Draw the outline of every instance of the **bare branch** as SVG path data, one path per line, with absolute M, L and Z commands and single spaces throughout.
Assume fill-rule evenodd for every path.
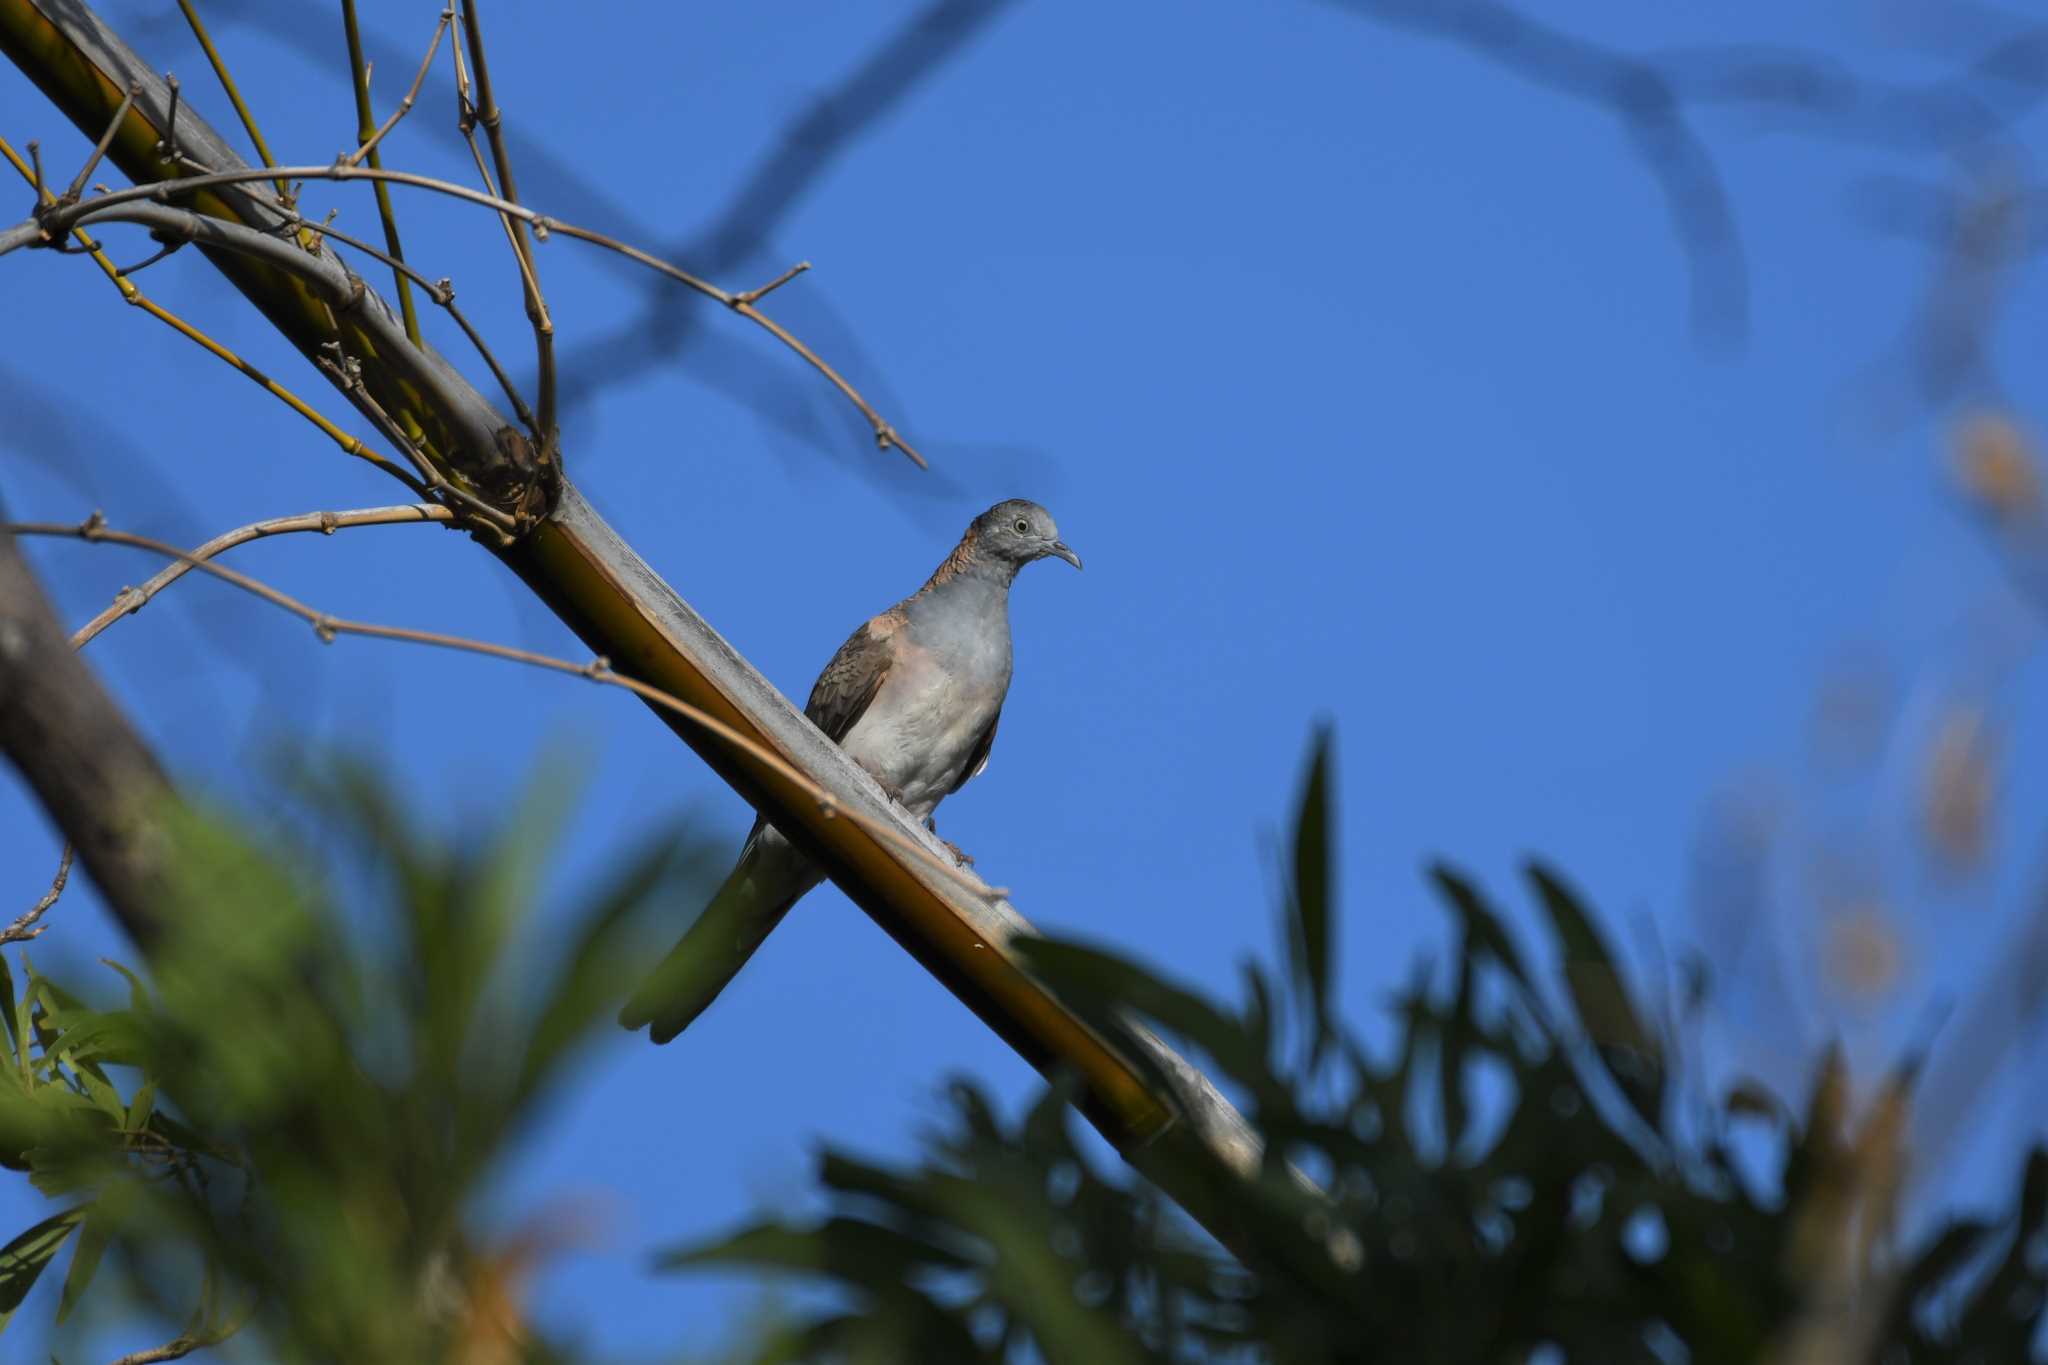
M 386 411 L 362 381 L 358 362 L 342 353 L 338 342 L 334 344 L 334 356 L 319 356 L 315 362 L 411 463 L 419 478 L 432 492 L 457 505 L 467 516 L 494 530 L 500 547 L 513 543 L 515 533 L 519 528 L 517 520 L 448 481 L 394 418 Z
M 39 936 L 49 926 L 39 923 L 41 918 L 57 901 L 65 888 L 73 861 L 74 847 L 68 840 L 64 847 L 58 868 L 49 889 L 32 908 L 0 930 L 0 946 L 31 940 Z
M 538 375 L 538 425 L 535 435 L 546 446 L 552 446 L 557 438 L 557 383 L 553 323 L 540 285 L 532 248 L 519 224 L 507 220 L 506 227 L 520 265 L 527 312 L 535 334 Z M 464 131 L 475 151 L 470 112 L 485 129 L 503 198 L 516 206 L 520 199 L 502 128 L 502 116 L 494 96 L 475 0 L 461 0 L 464 29 L 474 74 L 476 98 L 471 106 L 464 91 Z M 548 233 L 542 222 L 534 219 L 535 238 L 543 241 Z M 462 70 L 457 55 L 458 82 Z
M 360 165 L 367 158 L 376 166 L 376 146 L 410 110 L 416 101 L 439 45 L 454 17 L 453 8 L 444 8 L 425 56 L 407 93 L 387 119 L 373 130 L 368 126 L 368 83 L 366 75 L 358 83 L 360 109 L 364 126 L 359 134 L 360 146 L 345 159 L 348 165 Z M 348 23 L 352 64 L 359 72 L 364 70 L 361 54 L 360 34 L 355 22 L 353 0 L 344 0 L 344 10 Z
M 170 850 L 161 817 L 176 798 L 160 765 L 84 661 L 75 654 L 47 598 L 12 537 L 0 532 L 0 697 L 0 750 L 15 764 L 59 830 L 73 844 L 110 910 L 137 943 L 150 948 L 163 933 Z
M 135 269 L 119 270 L 84 230 L 75 228 L 72 233 L 130 304 L 141 308 L 237 370 L 319 428 L 347 454 L 361 459 L 410 484 L 414 482 L 406 472 L 353 436 L 346 433 L 288 389 L 201 330 L 157 304 L 126 278 Z M 0 154 L 26 179 L 33 179 L 32 173 L 4 138 L 0 138 Z M 39 198 L 54 205 L 55 199 L 44 189 Z M 173 242 L 164 249 L 170 250 L 180 243 Z M 424 493 L 424 486 L 415 490 Z
M 324 511 L 273 518 L 236 528 L 209 540 L 136 587 L 124 587 L 111 604 L 74 633 L 70 642 L 75 650 L 83 647 L 121 616 L 133 614 L 199 563 L 250 541 L 284 534 L 317 532 L 328 536 L 340 529 L 376 525 L 428 522 L 450 525 L 457 519 L 450 509 L 432 502 L 335 512 Z
M 155 1365 L 184 1358 L 195 1351 L 218 1343 L 218 1338 L 192 1335 L 188 1333 L 162 1345 L 130 1353 L 113 1361 L 110 1365 Z
M 327 224 L 316 224 L 302 218 L 294 218 L 291 226 L 327 237 L 378 260 L 421 286 L 433 302 L 444 309 L 463 331 L 473 348 L 491 371 L 519 420 L 531 430 L 535 425 L 533 415 L 495 355 L 468 317 L 454 303 L 455 291 L 451 277 L 431 280 L 409 264 Z
M 176 237 L 257 258 L 318 286 L 336 313 L 350 313 L 362 322 L 366 330 L 390 344 L 380 354 L 385 368 L 456 405 L 451 411 L 474 406 L 462 401 L 470 392 L 452 389 L 452 376 L 435 365 L 436 359 L 409 345 L 395 319 L 379 307 L 367 307 L 368 288 L 333 255 L 314 255 L 278 238 L 240 224 L 179 208 L 125 198 L 122 192 L 91 201 L 85 218 L 134 222 L 151 228 L 159 237 Z M 358 374 L 326 354 L 317 353 L 311 358 L 416 464 L 426 463 L 417 446 L 372 398 L 368 409 L 362 405 L 369 392 Z M 417 492 L 454 490 L 449 496 L 501 533 L 516 524 L 506 514 L 453 485 L 436 467 L 431 478 L 397 475 Z M 472 438 L 478 451 L 495 450 L 496 431 Z M 65 210 L 55 210 L 74 228 L 78 221 Z M 364 169 L 352 175 L 375 174 Z
M 224 60 L 213 43 L 190 0 L 178 0 L 180 9 L 265 167 L 273 167 L 274 161 L 259 127 L 239 91 Z M 274 182 L 279 201 L 289 206 L 292 197 L 286 178 L 278 177 Z M 176 142 L 167 138 L 169 154 L 176 156 Z
M 428 190 L 473 203 L 546 230 L 582 240 L 624 256 L 713 299 L 759 325 L 812 365 L 849 399 L 869 421 L 881 449 L 897 448 L 921 467 L 929 465 L 847 380 L 802 342 L 739 295 L 727 291 L 642 250 L 598 232 L 539 213 L 495 195 L 416 173 L 337 164 L 279 168 L 291 180 L 382 181 Z M 176 197 L 216 186 L 241 185 L 266 178 L 266 173 L 252 168 L 195 175 L 118 191 L 48 216 L 50 231 L 107 218 L 126 218 L 140 201 L 166 206 Z M 0 232 L 0 256 L 30 240 L 10 241 L 9 233 Z
M 103 157 L 134 103 L 140 89 L 132 84 L 126 90 L 123 98 L 100 138 L 64 193 L 58 197 L 58 205 L 68 205 L 78 202 L 93 171 Z
M 382 167 L 375 147 L 413 105 L 440 42 L 452 18 L 453 9 L 444 9 L 414 82 L 399 105 L 382 126 L 373 127 L 370 99 L 369 70 L 363 57 L 355 0 L 343 0 L 342 10 L 358 119 L 358 148 L 346 158 L 349 165 L 359 164 L 367 157 L 371 166 Z M 402 261 L 403 252 L 387 186 L 379 185 L 375 196 L 389 254 Z M 422 342 L 410 284 L 402 271 L 395 274 L 398 299 L 407 336 L 416 346 Z
M 948 877 L 977 896 L 993 899 L 1008 895 L 1007 888 L 989 886 L 975 874 L 932 853 L 886 824 L 850 810 L 786 759 L 713 716 L 663 690 L 617 672 L 602 657 L 582 663 L 504 645 L 436 632 L 339 618 L 316 609 L 247 574 L 209 561 L 206 546 L 190 552 L 154 539 L 109 528 L 97 515 L 81 523 L 0 523 L 0 534 L 66 537 L 124 545 L 156 553 L 212 575 L 308 622 L 324 644 L 344 635 L 424 644 L 520 663 L 620 688 L 700 725 L 805 790 L 825 815 L 849 820 Z M 317 525 L 290 529 L 319 529 Z
M 811 270 L 811 264 L 808 260 L 798 262 L 767 283 L 754 289 L 741 292 L 734 296 L 737 303 L 751 305 L 769 293 L 779 288 L 800 274 Z

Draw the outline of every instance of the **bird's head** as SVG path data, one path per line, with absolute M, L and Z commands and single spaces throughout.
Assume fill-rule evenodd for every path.
M 1042 507 L 1028 500 L 1012 499 L 997 504 L 976 518 L 972 532 L 977 552 L 992 560 L 1018 566 L 1046 557 L 1059 557 L 1080 570 L 1081 558 L 1062 541 L 1051 515 Z

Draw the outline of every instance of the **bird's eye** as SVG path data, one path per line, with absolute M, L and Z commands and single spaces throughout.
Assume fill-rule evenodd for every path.
M 1021 534 L 1029 533 L 1029 523 L 1024 519 L 1019 518 L 1014 524 L 1014 529 Z

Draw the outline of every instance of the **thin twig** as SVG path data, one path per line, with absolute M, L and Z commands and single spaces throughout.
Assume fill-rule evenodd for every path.
M 355 0 L 343 0 L 342 11 L 358 120 L 358 148 L 344 159 L 350 165 L 359 165 L 367 158 L 371 166 L 382 168 L 376 146 L 413 105 L 442 38 L 452 18 L 452 9 L 444 9 L 428 50 L 413 83 L 398 107 L 381 126 L 373 126 L 368 65 L 364 61 Z M 375 196 L 389 254 L 400 261 L 404 257 L 388 187 L 379 185 Z M 416 347 L 423 344 L 409 281 L 401 271 L 395 274 L 400 311 L 407 336 Z
M 224 60 L 214 45 L 190 0 L 178 0 L 179 7 L 250 139 L 265 168 L 274 167 L 274 161 L 252 113 L 241 96 Z M 294 198 L 288 186 L 288 177 L 277 177 L 274 182 L 280 202 L 290 205 Z
M 506 223 L 521 270 L 526 309 L 535 334 L 538 377 L 536 439 L 545 447 L 552 446 L 556 438 L 557 384 L 553 323 L 541 288 L 532 248 L 520 225 L 510 222 Z M 478 15 L 477 0 L 461 0 L 464 30 L 475 81 L 475 102 L 463 111 L 463 129 L 474 147 L 470 110 L 485 129 L 503 198 L 516 206 L 520 199 L 502 128 L 502 116 L 494 96 Z M 538 220 L 534 222 L 534 238 L 545 241 L 546 230 Z
M 558 232 L 627 257 L 712 299 L 761 326 L 814 367 L 848 398 L 871 424 L 881 449 L 897 448 L 921 467 L 929 467 L 923 457 L 833 368 L 780 325 L 739 296 L 699 278 L 644 251 L 599 232 L 544 215 L 500 197 L 459 184 L 410 172 L 332 164 L 281 168 L 284 174 L 296 180 L 383 181 L 427 190 L 470 202 L 554 233 Z M 248 169 L 201 174 L 113 192 L 49 217 L 54 225 L 83 222 L 110 215 L 121 206 L 144 200 L 168 205 L 175 197 L 215 186 L 245 184 L 267 178 L 264 172 Z
M 134 264 L 117 268 L 113 274 L 118 278 L 128 278 L 157 263 L 174 253 L 185 245 L 184 241 L 174 240 L 164 244 L 155 252 Z M 86 240 L 82 233 L 78 235 L 82 243 Z M 87 248 L 87 254 L 91 254 L 91 249 Z
M 733 297 L 737 303 L 750 305 L 787 283 L 798 275 L 811 269 L 811 263 L 807 260 L 798 262 L 767 283 L 751 290 L 743 291 Z
M 460 504 L 473 518 L 496 530 L 501 548 L 512 543 L 513 535 L 519 528 L 515 518 L 451 483 L 371 393 L 361 377 L 359 362 L 341 353 L 338 341 L 325 344 L 337 354 L 315 356 L 315 363 L 408 460 L 426 487 L 446 500 Z
M 973 873 L 947 861 L 886 823 L 849 809 L 782 756 L 702 710 L 657 687 L 615 671 L 603 656 L 582 663 L 490 642 L 436 632 L 343 619 L 318 610 L 253 577 L 167 543 L 108 527 L 97 514 L 81 523 L 0 523 L 0 533 L 61 537 L 125 545 L 184 562 L 237 587 L 308 622 L 324 644 L 346 635 L 430 645 L 524 664 L 624 689 L 652 704 L 686 718 L 744 752 L 805 793 L 827 817 L 848 819 L 860 828 L 945 875 L 976 896 L 997 899 L 1007 896 L 1008 888 L 990 886 Z
M 159 1346 L 130 1353 L 113 1361 L 110 1365 L 155 1365 L 184 1358 L 195 1351 L 218 1343 L 214 1338 L 184 1334 L 171 1341 Z
M 284 386 L 199 329 L 153 301 L 132 283 L 83 229 L 74 227 L 71 234 L 87 251 L 126 300 L 195 342 L 315 425 L 349 455 L 359 458 L 403 481 L 423 495 L 426 490 L 401 467 L 340 428 Z M 35 180 L 31 170 L 4 138 L 0 138 L 0 154 L 26 179 Z M 56 202 L 44 188 L 39 196 L 49 204 Z
M 327 224 L 316 224 L 295 215 L 285 226 L 295 229 L 301 228 L 330 238 L 376 259 L 420 285 L 434 303 L 444 309 L 458 325 L 492 373 L 520 421 L 530 429 L 534 426 L 533 415 L 511 379 L 472 322 L 454 303 L 455 289 L 451 278 L 430 279 L 411 265 Z
M 81 166 L 70 185 L 57 201 L 61 205 L 70 205 L 78 202 L 89 180 L 91 174 L 105 154 L 140 92 L 139 86 L 131 83 L 126 89 L 123 98 L 88 158 Z
M 0 946 L 31 940 L 41 935 L 48 926 L 39 922 L 44 914 L 56 903 L 65 888 L 74 858 L 74 847 L 68 840 L 63 849 L 60 864 L 48 890 L 31 909 L 0 930 Z
M 360 81 L 358 107 L 361 124 L 358 148 L 344 159 L 348 165 L 360 165 L 367 157 L 373 167 L 380 164 L 376 155 L 377 145 L 410 110 L 416 101 L 439 45 L 454 17 L 453 8 L 444 8 L 426 54 L 406 95 L 383 123 L 371 129 L 367 78 Z M 360 40 L 355 21 L 353 0 L 344 0 L 345 21 L 349 31 L 352 66 L 360 71 L 364 69 L 360 49 Z
M 190 558 L 179 558 L 138 587 L 123 587 L 111 604 L 75 632 L 71 641 L 73 650 L 83 648 L 120 617 L 136 613 L 163 590 L 192 570 L 196 562 L 209 560 L 231 548 L 256 540 L 277 535 L 314 532 L 330 535 L 340 529 L 374 525 L 424 523 L 453 524 L 457 514 L 437 503 L 418 503 L 336 512 L 324 511 L 273 518 L 241 526 L 215 537 L 190 552 Z
M 176 124 L 181 100 L 181 84 L 175 76 L 166 72 L 165 82 L 170 94 L 169 105 L 164 133 L 158 144 L 160 163 L 171 164 L 181 156 L 177 142 Z

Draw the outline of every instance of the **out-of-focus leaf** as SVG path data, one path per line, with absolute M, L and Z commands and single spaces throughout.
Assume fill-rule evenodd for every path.
M 1661 1130 L 1665 1089 L 1665 1065 L 1659 1040 L 1637 1012 L 1627 984 L 1600 932 L 1575 896 L 1554 873 L 1533 862 L 1525 869 L 1547 912 L 1564 970 L 1567 988 L 1581 1022 L 1604 1065 L 1624 1095 L 1653 1130 Z
M 80 1205 L 51 1216 L 25 1230 L 0 1249 L 0 1332 L 4 1330 L 10 1319 L 69 1236 L 85 1219 L 89 1205 Z
M 1273 996 L 1264 973 L 1255 961 L 1247 960 L 1241 963 L 1241 972 L 1245 983 L 1244 1026 L 1254 1047 L 1269 1067 L 1273 1062 Z
M 119 962 L 106 958 L 101 958 L 102 963 L 125 978 L 130 988 L 130 1009 L 139 1015 L 148 1012 L 151 1007 L 149 992 L 140 977 L 132 970 Z
M 2048 1266 L 2040 1255 L 2037 1244 L 2048 1228 L 2048 1145 L 2036 1145 L 2026 1161 L 2012 1233 L 2003 1258 L 1976 1285 L 1956 1324 L 1955 1342 L 1960 1360 L 2028 1360 L 2048 1306 Z
M 127 1106 L 109 1082 L 88 1070 L 81 1068 L 74 1072 L 84 1087 L 87 1095 L 98 1108 L 117 1123 L 125 1120 Z
M 1145 1357 L 1137 1342 L 1122 1334 L 1114 1320 L 1081 1302 L 1072 1290 L 1078 1267 L 1053 1251 L 1052 1217 L 1042 1204 L 1019 1202 L 1015 1193 L 964 1180 L 946 1181 L 948 1204 L 956 1220 L 994 1247 L 995 1256 L 988 1272 L 993 1286 L 1010 1309 L 1025 1321 L 1046 1359 L 1105 1365 L 1138 1365 Z
M 1317 728 L 1292 834 L 1292 872 L 1288 897 L 1290 954 L 1299 995 L 1307 1005 L 1312 1065 L 1327 1045 L 1331 1027 L 1332 951 L 1332 863 L 1330 771 L 1332 732 L 1327 722 Z
M 1903 1273 L 1894 1292 L 1891 1314 L 1893 1334 L 1897 1334 L 1907 1327 L 1925 1295 L 1942 1290 L 1980 1248 L 1985 1238 L 1995 1231 L 1994 1224 L 1976 1220 L 1958 1219 L 1948 1223 Z
M 1785 1107 L 1775 1095 L 1757 1081 L 1744 1079 L 1736 1081 L 1727 1089 L 1722 1102 L 1722 1111 L 1730 1116 L 1758 1118 L 1770 1121 L 1782 1121 L 1790 1119 Z
M 79 1232 L 70 1267 L 63 1285 L 55 1320 L 61 1325 L 76 1307 L 81 1297 L 92 1282 L 111 1237 L 111 1231 L 106 1221 L 93 1210 L 89 1210 Z
M 1814 1183 L 1840 1164 L 1842 1127 L 1848 1102 L 1848 1070 L 1839 1044 L 1831 1044 L 1820 1061 L 1806 1107 L 1802 1130 L 1787 1149 L 1781 1182 L 1787 1206 L 1795 1206 L 1804 1200 Z
M 1465 1076 L 1467 1060 L 1474 1040 L 1473 1001 L 1474 954 L 1462 951 L 1458 957 L 1454 992 L 1439 1029 L 1438 1069 L 1446 1161 L 1454 1160 L 1467 1126 L 1468 1109 L 1465 1094 Z
M 16 1012 L 16 998 L 12 972 L 7 963 L 4 953 L 0 953 L 0 1020 L 4 1020 L 7 1037 L 21 1069 L 26 1070 L 28 1048 L 21 1025 L 22 1021 Z
M 1498 917 L 1487 904 L 1470 881 L 1444 864 L 1436 863 L 1430 867 L 1430 876 L 1457 913 L 1465 943 L 1481 949 L 1498 962 L 1517 986 L 1531 1009 L 1541 1011 L 1542 1001 L 1525 966 L 1520 952 Z
M 837 1216 L 809 1229 L 774 1223 L 761 1223 L 722 1240 L 657 1253 L 653 1266 L 659 1271 L 709 1265 L 750 1265 L 758 1268 L 829 1275 L 849 1285 L 885 1291 L 924 1270 L 965 1268 L 970 1262 L 952 1250 L 864 1219 Z
M 1208 1053 L 1220 1068 L 1261 1095 L 1281 1090 L 1258 1047 L 1239 1022 L 1198 995 L 1162 981 L 1143 968 L 1114 954 L 1070 942 L 1044 939 L 1020 939 L 1014 947 L 1035 972 L 1083 1008 L 1103 1017 L 1123 1008 L 1149 1018 Z
M 620 870 L 577 916 L 577 936 L 535 1008 L 521 1073 L 514 1092 L 514 1103 L 522 1102 L 545 1086 L 578 1041 L 588 1036 L 592 1023 L 615 1007 L 619 984 L 633 979 L 632 947 L 621 931 L 629 919 L 664 893 L 675 890 L 687 875 L 704 870 L 686 854 L 691 846 L 678 829 L 665 828 L 656 831 L 623 859 Z
M 146 1131 L 153 1112 L 156 1093 L 156 1082 L 145 1081 L 132 1096 L 125 1115 L 124 1128 L 131 1133 Z

